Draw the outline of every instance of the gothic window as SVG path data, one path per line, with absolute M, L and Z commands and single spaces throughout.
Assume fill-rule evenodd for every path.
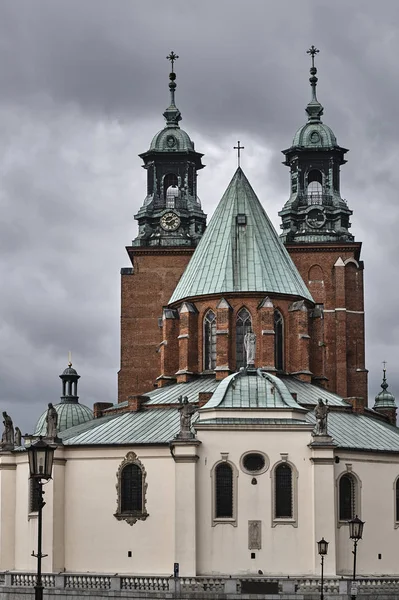
M 282 371 L 284 367 L 284 326 L 283 317 L 279 310 L 274 310 L 274 330 L 275 334 L 274 339 L 274 349 L 275 367 L 278 371 Z
M 322 204 L 322 190 L 323 192 L 322 183 L 322 174 L 319 170 L 313 169 L 308 173 L 307 180 L 307 196 L 309 204 Z
M 283 460 L 274 465 L 273 469 L 271 470 L 272 488 L 272 526 L 283 525 L 291 525 L 297 528 L 298 522 L 298 513 L 297 486 L 298 472 L 296 468 L 292 463 L 288 462 L 284 455 Z
M 34 512 L 38 512 L 41 498 L 40 497 L 40 484 L 38 480 L 34 478 L 29 479 L 29 511 L 30 513 Z
M 282 518 L 292 518 L 293 514 L 292 489 L 292 471 L 290 466 L 286 463 L 281 463 L 275 470 L 275 516 L 277 519 Z
M 178 195 L 178 179 L 176 175 L 171 173 L 169 173 L 164 176 L 163 183 L 164 196 L 166 207 L 171 208 L 175 208 L 175 200 Z
M 359 485 L 357 480 L 352 473 L 344 473 L 340 478 L 338 484 L 338 499 L 339 521 L 349 521 L 357 515 L 360 514 L 359 491 Z
M 214 370 L 216 366 L 216 318 L 215 313 L 210 309 L 206 314 L 204 318 L 203 330 L 204 342 L 204 370 Z
M 236 323 L 236 370 L 246 366 L 246 357 L 244 345 L 244 338 L 246 334 L 252 330 L 252 320 L 250 314 L 246 308 L 241 308 L 237 314 Z
M 114 516 L 119 520 L 126 520 L 131 526 L 138 520 L 145 520 L 148 516 L 145 508 L 146 500 L 146 493 L 147 485 L 145 481 L 146 477 L 146 471 L 134 452 L 129 452 L 119 467 L 117 475 L 117 510 Z
M 212 502 L 213 506 L 212 511 L 213 515 L 212 522 L 212 526 L 221 523 L 229 523 L 236 527 L 237 485 L 236 480 L 238 476 L 238 471 L 233 464 L 226 460 L 222 460 L 214 465 L 211 472 L 212 482 Z

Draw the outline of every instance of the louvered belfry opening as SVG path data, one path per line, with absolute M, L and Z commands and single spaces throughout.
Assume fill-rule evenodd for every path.
M 221 463 L 216 466 L 215 472 L 216 510 L 215 518 L 233 518 L 233 474 L 231 466 L 227 463 Z
M 287 464 L 280 464 L 275 471 L 275 518 L 292 518 L 293 514 L 292 489 L 292 468 Z
M 121 476 L 121 512 L 142 512 L 143 506 L 143 495 L 142 476 L 142 472 L 139 466 L 135 464 L 129 464 L 124 467 Z

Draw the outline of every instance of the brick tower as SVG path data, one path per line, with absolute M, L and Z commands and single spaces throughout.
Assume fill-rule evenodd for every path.
M 364 305 L 363 292 L 363 264 L 360 260 L 361 243 L 354 241 L 353 235 L 349 232 L 351 211 L 340 194 L 340 166 L 345 164 L 346 149 L 339 146 L 332 130 L 322 122 L 323 108 L 316 96 L 317 79 L 314 58 L 318 51 L 313 45 L 308 52 L 312 61 L 310 72 L 311 99 L 306 108 L 308 120 L 295 134 L 292 146 L 283 152 L 286 165 L 291 169 L 290 197 L 279 214 L 282 218 L 282 239 L 317 305 L 310 317 L 310 370 L 313 375 L 313 381 L 320 384 L 357 404 L 367 405 L 367 371 L 365 367 Z
M 168 301 L 206 227 L 206 216 L 202 210 L 197 194 L 197 171 L 204 167 L 201 161 L 203 155 L 195 151 L 194 144 L 186 132 L 179 127 L 181 114 L 175 103 L 176 77 L 173 64 L 178 57 L 172 51 L 168 58 L 172 68 L 169 76 L 170 104 L 164 113 L 166 121 L 165 127 L 154 137 L 148 151 L 140 155 L 147 171 L 147 193 L 144 203 L 135 217 L 139 226 L 138 236 L 127 249 L 133 267 L 121 269 L 121 366 L 118 375 L 118 401 L 123 403 L 130 395 L 150 390 L 161 371 L 159 346 L 163 338 L 158 322 L 162 315 L 162 308 Z

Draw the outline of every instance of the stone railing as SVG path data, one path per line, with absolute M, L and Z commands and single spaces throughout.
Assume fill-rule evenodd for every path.
M 60 574 L 43 574 L 43 585 L 46 591 L 46 600 L 60 600 L 64 597 L 73 598 L 108 598 L 110 590 L 113 598 L 153 598 L 159 600 L 176 596 L 182 599 L 223 597 L 240 599 L 240 595 L 255 594 L 258 599 L 271 594 L 283 597 L 289 596 L 301 600 L 305 598 L 319 598 L 321 590 L 320 577 L 295 577 L 291 578 L 258 576 L 229 577 L 225 576 L 217 577 L 205 576 L 176 578 L 163 576 L 83 574 L 60 573 Z M 382 595 L 386 598 L 392 600 L 399 598 L 399 577 L 361 578 L 356 579 L 357 597 L 371 600 Z M 35 573 L 3 572 L 0 576 L 0 598 L 12 598 L 14 594 L 20 598 L 25 594 L 32 594 L 36 579 Z M 335 577 L 326 577 L 324 581 L 324 597 L 333 596 L 335 600 L 346 600 L 351 594 L 351 578 Z

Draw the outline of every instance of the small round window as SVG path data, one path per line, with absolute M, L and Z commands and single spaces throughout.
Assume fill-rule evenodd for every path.
M 259 452 L 248 452 L 242 456 L 241 461 L 241 466 L 243 471 L 249 474 L 255 475 L 260 474 L 266 471 L 269 465 L 268 457 L 264 454 Z

